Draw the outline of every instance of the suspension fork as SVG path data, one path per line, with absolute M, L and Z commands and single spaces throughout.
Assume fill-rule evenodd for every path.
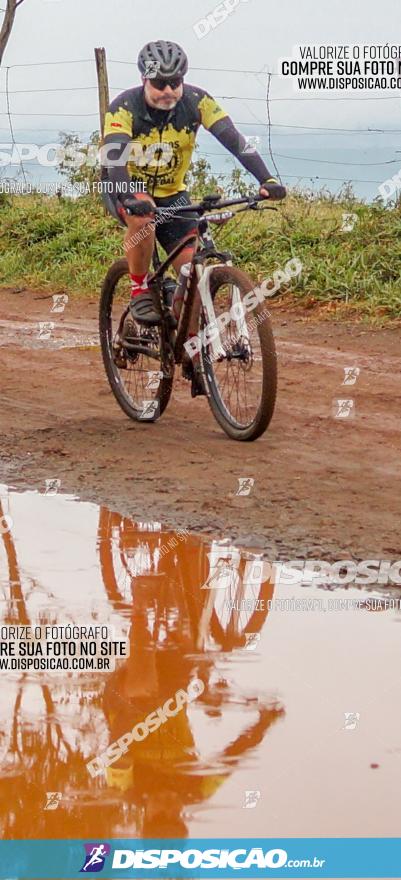
M 198 274 L 198 287 L 207 330 L 207 337 L 204 343 L 210 345 L 211 353 L 213 359 L 217 359 L 222 356 L 225 356 L 225 350 L 221 342 L 220 335 L 220 330 L 224 328 L 225 323 L 217 319 L 214 308 L 214 304 L 210 289 L 210 276 L 212 271 L 217 267 L 232 265 L 231 261 L 227 261 L 223 263 L 218 263 L 205 267 L 197 266 Z M 238 290 L 235 288 L 238 295 Z

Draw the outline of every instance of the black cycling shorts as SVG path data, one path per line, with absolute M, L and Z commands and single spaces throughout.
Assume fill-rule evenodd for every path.
M 166 197 L 152 197 L 157 207 L 166 208 L 177 206 L 177 211 L 174 217 L 166 219 L 155 218 L 155 229 L 156 239 L 167 253 L 170 253 L 173 249 L 183 237 L 191 232 L 196 230 L 199 219 L 197 213 L 193 213 L 179 215 L 179 206 L 192 204 L 187 191 L 182 191 Z M 102 197 L 106 208 L 123 226 L 127 225 L 122 216 L 118 213 L 118 208 L 121 204 L 118 198 L 114 199 L 109 193 L 103 192 Z

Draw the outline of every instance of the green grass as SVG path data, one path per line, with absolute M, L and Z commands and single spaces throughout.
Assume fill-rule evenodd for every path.
M 301 277 L 292 282 L 290 300 L 310 307 L 318 303 L 336 316 L 355 315 L 376 321 L 401 318 L 401 208 L 387 209 L 378 204 L 370 205 L 333 199 L 323 196 L 312 200 L 294 193 L 277 212 L 245 212 L 215 233 L 216 244 L 233 252 L 234 262 L 259 281 L 269 278 L 275 269 L 282 268 L 290 257 L 299 257 L 304 267 Z M 122 243 L 123 231 L 113 219 L 105 216 L 100 200 L 93 197 L 84 197 L 77 200 L 51 198 L 38 194 L 0 199 L 0 286 L 28 286 L 50 290 L 64 288 L 72 294 L 98 294 L 105 273 L 112 261 L 123 255 Z M 351 232 L 341 231 L 343 212 L 357 214 L 357 221 Z

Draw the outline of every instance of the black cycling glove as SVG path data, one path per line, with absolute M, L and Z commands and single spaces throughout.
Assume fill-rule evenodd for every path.
M 124 199 L 123 204 L 124 208 L 129 215 L 140 216 L 146 216 L 152 214 L 154 211 L 154 207 L 151 202 L 146 200 L 138 199 L 132 196 L 128 196 Z
M 270 178 L 259 185 L 269 192 L 269 198 L 273 200 L 282 200 L 287 196 L 286 188 L 282 185 L 274 178 Z

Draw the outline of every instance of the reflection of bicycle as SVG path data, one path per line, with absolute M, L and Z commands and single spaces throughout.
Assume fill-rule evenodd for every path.
M 263 572 L 261 563 L 259 576 L 255 576 L 253 569 L 253 563 L 248 560 L 241 558 L 235 571 L 235 577 L 231 577 L 230 588 L 221 592 L 218 588 L 213 594 L 213 611 L 210 621 L 210 631 L 215 641 L 221 646 L 224 651 L 230 650 L 234 647 L 243 647 L 248 641 L 250 635 L 260 632 L 266 619 L 269 608 L 269 601 L 273 597 L 274 584 L 268 580 L 263 580 Z
M 188 538 L 164 557 L 160 558 L 160 549 L 166 539 L 162 532 L 144 529 L 117 513 L 101 508 L 99 517 L 98 544 L 102 576 L 108 599 L 118 613 L 131 612 L 133 607 L 133 585 L 137 579 L 138 587 L 144 577 L 149 585 L 154 581 L 155 627 L 159 628 L 171 609 L 175 608 L 180 619 L 180 626 L 189 632 L 194 648 L 204 650 L 209 638 L 224 652 L 245 646 L 250 634 L 260 632 L 268 613 L 268 601 L 273 595 L 273 584 L 263 578 L 262 565 L 258 576 L 256 563 L 241 557 L 238 551 L 235 567 L 223 565 L 227 575 L 227 589 L 221 589 L 215 581 L 216 570 L 221 573 L 223 568 L 210 561 L 217 552 L 224 556 L 224 551 L 216 545 L 211 554 L 207 554 L 205 546 Z M 169 619 L 174 620 L 173 611 Z
M 241 646 L 246 638 L 239 617 L 218 620 L 215 608 L 215 596 L 224 592 L 207 575 L 212 569 L 222 577 L 229 576 L 231 595 L 246 591 L 246 576 L 237 564 L 237 577 L 230 578 L 230 562 L 239 562 L 237 548 L 212 546 L 210 554 L 190 536 L 164 552 L 169 540 L 166 534 L 108 511 L 100 510 L 98 545 L 105 588 L 114 610 L 130 621 L 130 653 L 106 681 L 102 706 L 109 728 L 109 741 L 115 742 L 156 707 L 168 705 L 173 694 L 186 692 L 194 676 L 204 684 L 193 711 L 185 708 L 158 728 L 158 733 L 140 742 L 132 742 L 124 754 L 119 754 L 105 772 L 107 785 L 121 789 L 128 801 L 138 806 L 137 834 L 142 838 L 183 838 L 189 835 L 188 814 L 207 803 L 213 794 L 263 741 L 271 728 L 286 713 L 275 697 L 258 694 L 225 677 L 225 670 L 217 661 L 214 633 L 219 625 L 223 644 L 216 643 L 218 648 L 228 651 Z M 213 719 L 215 736 L 212 744 L 207 732 L 209 719 Z M 218 552 L 227 557 L 222 565 L 215 564 Z M 226 631 L 234 621 L 237 625 Z
M 227 252 L 218 252 L 208 229 L 208 222 L 222 223 L 234 216 L 233 211 L 206 216 L 207 211 L 243 204 L 242 210 L 255 209 L 263 197 L 253 196 L 224 201 L 217 195 L 208 195 L 199 203 L 180 207 L 180 214 L 196 213 L 200 217 L 197 233 L 185 236 L 164 261 L 160 262 L 156 247 L 153 256 L 154 273 L 148 281 L 161 317 L 158 326 L 145 326 L 132 321 L 129 336 L 123 333 L 130 295 L 130 285 L 127 260 L 121 258 L 110 267 L 103 284 L 100 305 L 100 337 L 105 368 L 114 395 L 125 413 L 134 420 L 147 419 L 155 421 L 165 410 L 171 395 L 175 365 L 186 361 L 184 375 L 192 378 L 193 396 L 203 388 L 214 416 L 229 437 L 238 440 L 254 440 L 265 431 L 273 415 L 276 392 L 276 355 L 271 327 L 263 305 L 251 292 L 255 285 L 246 274 L 231 265 L 231 255 Z M 170 302 L 174 283 L 164 274 L 179 253 L 195 239 L 196 245 L 177 327 L 172 315 Z M 195 359 L 184 354 L 191 318 L 199 315 L 199 333 L 191 345 L 193 351 L 198 348 Z M 160 375 L 157 387 L 150 388 L 148 374 L 158 370 Z M 154 208 L 155 216 L 162 219 L 166 210 Z

